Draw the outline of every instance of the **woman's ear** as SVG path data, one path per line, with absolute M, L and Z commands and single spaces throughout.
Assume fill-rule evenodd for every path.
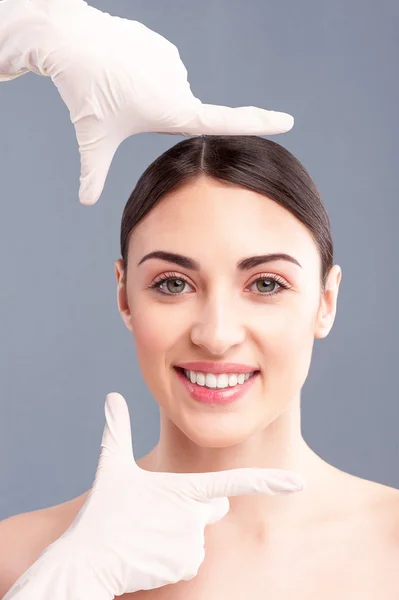
M 132 332 L 131 316 L 127 298 L 126 287 L 124 278 L 125 272 L 124 263 L 122 259 L 119 259 L 114 262 L 114 266 L 116 275 L 117 283 L 117 302 L 119 311 L 122 318 L 128 330 Z
M 316 319 L 314 337 L 317 338 L 325 338 L 329 333 L 334 323 L 336 312 L 339 287 L 342 276 L 342 272 L 339 265 L 334 265 L 330 270 L 326 284 L 325 290 L 322 296 Z

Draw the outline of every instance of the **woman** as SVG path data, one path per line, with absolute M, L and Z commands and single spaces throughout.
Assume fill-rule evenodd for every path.
M 210 136 L 190 138 L 173 146 L 153 162 L 141 176 L 126 205 L 121 224 L 121 258 L 115 262 L 118 307 L 124 323 L 133 334 L 139 363 L 146 383 L 160 406 L 161 425 L 159 443 L 136 464 L 147 471 L 204 472 L 243 467 L 285 468 L 301 474 L 307 482 L 306 491 L 286 496 L 243 496 L 230 498 L 230 511 L 221 521 L 206 529 L 205 559 L 195 579 L 148 591 L 125 594 L 123 598 L 241 599 L 249 593 L 254 599 L 328 598 L 397 599 L 399 587 L 399 490 L 341 472 L 318 456 L 302 438 L 300 412 L 301 390 L 308 376 L 314 340 L 326 337 L 334 324 L 341 273 L 340 267 L 333 264 L 333 246 L 328 216 L 316 187 L 306 170 L 291 153 L 275 142 L 255 136 Z M 87 497 L 88 491 L 67 503 L 9 519 L 9 539 L 15 540 L 8 553 L 8 588 L 37 558 L 41 551 L 68 528 Z M 251 376 L 238 376 L 225 363 L 244 364 Z M 226 403 L 227 392 L 215 392 L 215 386 L 241 391 L 240 396 Z M 201 365 L 184 364 L 190 361 L 208 363 Z

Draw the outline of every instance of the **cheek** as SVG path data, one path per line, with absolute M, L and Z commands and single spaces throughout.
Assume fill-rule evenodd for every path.
M 182 321 L 179 317 L 179 311 L 171 311 L 169 306 L 162 307 L 153 302 L 144 300 L 140 302 L 132 303 L 135 307 L 131 312 L 132 329 L 135 341 L 137 356 L 142 367 L 146 366 L 145 371 L 150 370 L 150 365 L 160 374 L 159 367 L 164 367 L 165 361 L 169 357 L 168 350 L 174 347 L 178 341 L 180 336 L 179 327 Z
M 265 363 L 265 371 L 269 376 L 269 380 L 274 392 L 280 391 L 280 395 L 285 393 L 289 396 L 299 391 L 306 379 L 309 370 L 314 340 L 314 321 L 312 312 L 299 310 L 290 312 L 282 311 L 280 315 L 275 314 L 273 320 L 266 322 L 261 331 L 263 351 Z
M 179 316 L 179 310 L 172 311 L 169 306 L 151 305 L 142 303 L 142 306 L 136 305 L 136 312 L 132 314 L 132 328 L 135 341 L 137 361 L 147 387 L 154 399 L 168 414 L 172 412 L 173 402 L 173 382 L 171 371 L 173 361 L 181 358 L 175 354 L 181 340 L 181 346 L 186 347 L 185 332 L 182 328 L 182 320 Z

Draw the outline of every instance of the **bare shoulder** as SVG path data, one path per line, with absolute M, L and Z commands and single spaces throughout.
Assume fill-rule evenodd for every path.
M 9 517 L 0 522 L 0 545 L 4 558 L 0 563 L 0 598 L 2 598 L 15 582 L 37 559 L 44 549 L 61 536 L 74 519 L 86 497 L 87 493 L 61 504 L 16 515 Z
M 399 489 L 394 488 L 384 484 L 366 480 L 359 480 L 360 484 L 360 492 L 367 499 L 365 505 L 367 508 L 363 513 L 375 535 L 375 539 L 379 539 L 381 533 L 381 540 L 387 544 L 387 550 L 392 551 L 392 556 L 397 558 L 399 567 Z

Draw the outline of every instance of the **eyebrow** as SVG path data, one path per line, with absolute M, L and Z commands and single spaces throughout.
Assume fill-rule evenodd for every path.
M 160 250 L 156 250 L 147 254 L 142 257 L 137 266 L 150 259 L 161 259 L 161 260 L 174 263 L 184 268 L 199 272 L 201 269 L 200 263 L 193 259 L 183 255 Z M 284 253 L 271 253 L 261 255 L 253 256 L 241 259 L 236 264 L 236 268 L 241 271 L 245 271 L 262 264 L 272 262 L 272 261 L 283 260 L 293 263 L 302 268 L 302 265 L 291 255 Z

